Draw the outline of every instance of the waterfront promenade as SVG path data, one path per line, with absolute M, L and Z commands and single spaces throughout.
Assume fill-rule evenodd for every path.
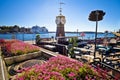
M 91 46 L 91 48 L 88 49 L 84 47 L 84 48 L 77 48 L 77 50 L 80 50 L 80 51 L 84 52 L 83 54 L 88 51 L 90 52 L 90 54 L 82 55 L 80 56 L 79 55 L 77 56 L 77 60 L 81 61 L 83 59 L 89 61 L 87 63 L 90 63 L 93 62 L 93 59 L 94 57 L 93 56 L 94 55 L 94 44 L 88 44 L 88 46 Z M 4 77 L 4 74 L 5 74 L 5 76 L 7 75 L 8 76 L 8 74 L 4 72 L 8 72 L 6 71 L 4 62 L 1 56 L 1 52 L 0 52 L 0 80 L 8 80 L 8 79 L 3 79 L 7 77 Z M 40 47 L 40 50 L 45 53 L 47 52 L 47 54 L 51 54 L 52 56 L 53 54 L 56 55 L 56 52 L 51 52 L 50 51 Z M 100 59 L 102 59 L 102 55 L 101 55 L 102 53 L 99 53 L 97 50 L 96 57 L 99 57 Z M 35 41 L 24 41 L 25 43 L 28 43 L 28 44 L 35 44 Z M 112 57 L 112 59 L 115 59 L 117 56 L 116 57 Z M 119 52 L 115 54 L 119 54 Z M 109 59 L 109 57 L 108 58 L 106 57 L 107 59 Z M 105 57 L 105 55 L 103 57 Z M 116 68 L 117 66 L 115 66 Z M 113 60 L 110 60 L 113 61 Z M 1 50 L 0 51 L 1 51 Z M 57 55 L 58 55 L 58 54 Z M 4 71 L 5 70 L 5 71 Z
M 28 40 L 30 41 L 23 41 L 26 43 L 31 44 L 35 44 L 35 39 L 34 41 L 30 40 L 32 41 Z

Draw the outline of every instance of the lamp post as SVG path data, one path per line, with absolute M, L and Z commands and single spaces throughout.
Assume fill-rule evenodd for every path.
M 95 36 L 95 42 L 94 55 L 94 60 L 96 57 L 96 51 L 97 39 L 97 31 L 98 25 L 98 21 L 102 20 L 104 15 L 106 15 L 104 14 L 106 13 L 101 10 L 94 10 L 96 11 L 92 11 L 90 14 L 88 19 L 91 21 L 95 21 L 96 23 Z
M 94 55 L 94 59 L 96 56 L 96 51 L 97 39 L 97 34 L 98 22 L 98 15 L 99 15 L 98 11 L 95 12 L 96 16 L 96 25 L 95 38 L 95 42 Z
M 77 30 L 77 38 L 78 36 L 78 28 Z
M 23 40 L 24 42 L 24 37 L 25 27 L 22 28 L 23 30 L 22 29 L 23 33 L 22 31 L 23 35 L 22 38 L 23 36 Z

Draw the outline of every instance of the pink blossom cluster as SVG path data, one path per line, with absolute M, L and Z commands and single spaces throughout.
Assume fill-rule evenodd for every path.
M 0 46 L 3 47 L 7 45 L 7 44 L 11 44 L 15 42 L 22 42 L 22 41 L 14 39 L 10 40 L 0 39 Z
M 1 45 L 6 41 L 4 39 L 0 39 L 0 45 Z
M 68 58 L 64 56 L 56 56 L 58 57 L 53 57 L 48 60 L 47 62 L 40 65 L 37 65 L 37 64 L 31 67 L 25 68 L 21 70 L 17 71 L 19 72 L 16 76 L 15 74 L 15 79 L 13 80 L 107 80 L 107 75 L 101 71 L 100 70 L 96 70 L 92 67 L 90 65 L 84 64 L 78 61 Z M 104 76 L 101 75 L 105 74 L 104 75 Z
M 5 52 L 5 56 L 13 56 L 18 55 L 25 54 L 37 51 L 39 51 L 39 47 L 29 44 L 23 42 L 18 40 L 1 40 L 3 50 L 2 48 L 3 55 Z
M 14 55 L 21 54 L 25 54 L 37 51 L 39 51 L 39 47 L 32 45 L 22 42 L 16 42 L 12 44 L 11 43 L 10 52 Z
M 4 39 L 0 39 L 0 47 L 3 47 L 5 42 L 5 40 Z

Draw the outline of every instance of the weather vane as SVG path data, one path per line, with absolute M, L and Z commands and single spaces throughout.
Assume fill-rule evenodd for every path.
M 62 2 L 58 3 L 60 4 L 60 9 L 59 7 L 60 16 L 62 13 L 62 6 L 61 8 L 62 4 L 66 4 Z

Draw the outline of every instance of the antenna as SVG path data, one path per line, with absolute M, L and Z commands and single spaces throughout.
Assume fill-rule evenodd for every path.
M 62 2 L 58 3 L 60 4 L 60 9 L 59 7 L 60 16 L 62 13 L 62 6 L 61 8 L 62 4 L 65 4 Z

